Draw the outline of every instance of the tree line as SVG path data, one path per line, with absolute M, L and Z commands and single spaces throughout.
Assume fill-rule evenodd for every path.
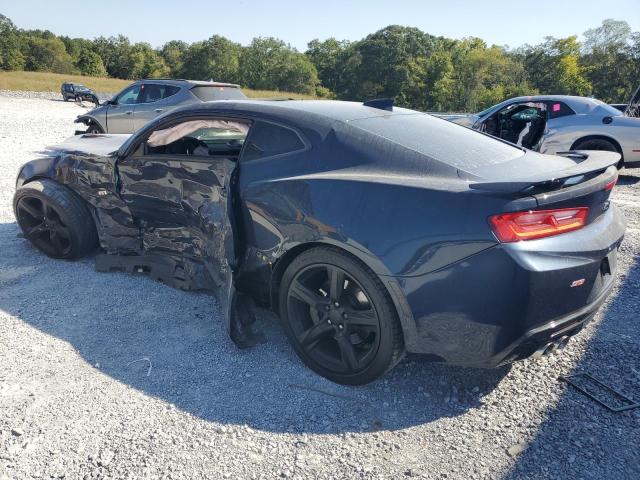
M 627 22 L 607 19 L 600 26 L 584 31 L 582 43 L 576 35 L 565 38 L 546 37 L 543 43 L 512 48 L 488 44 L 479 38 L 452 39 L 428 34 L 416 28 L 391 25 L 354 42 L 332 38 L 322 41 L 313 39 L 303 53 L 279 39 L 258 37 L 245 46 L 218 35 L 191 44 L 178 40 L 169 41 L 157 49 L 146 43 L 131 43 L 126 36 L 100 37 L 91 40 L 56 35 L 48 31 L 19 29 L 6 17 L 0 14 L 0 69 L 38 71 L 131 79 L 161 77 L 208 79 L 236 83 L 252 89 L 305 93 L 322 97 L 352 100 L 391 97 L 400 105 L 427 111 L 477 111 L 513 96 L 541 93 L 556 94 L 592 95 L 608 102 L 624 102 L 640 82 L 640 32 L 633 32 Z

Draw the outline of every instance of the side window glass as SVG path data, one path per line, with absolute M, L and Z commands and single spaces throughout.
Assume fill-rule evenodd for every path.
M 146 141 L 145 155 L 196 156 L 216 156 L 235 157 L 239 155 L 250 127 L 250 123 L 246 121 L 215 119 L 195 120 L 183 122 L 168 128 L 154 131 Z
M 296 132 L 288 128 L 268 123 L 258 122 L 255 125 L 248 140 L 242 159 L 246 161 L 293 152 L 304 149 L 305 145 L 304 143 Z
M 574 115 L 575 113 L 569 106 L 562 102 L 551 102 L 549 109 L 549 119 L 557 118 L 565 116 Z
M 140 87 L 140 91 L 138 103 L 153 103 L 162 99 L 163 89 L 163 85 L 151 84 L 142 84 Z
M 178 87 L 168 85 L 150 84 L 142 84 L 140 91 L 140 98 L 137 103 L 153 103 L 158 101 L 169 97 L 177 93 L 181 89 Z
M 118 104 L 129 105 L 137 103 L 137 101 L 140 91 L 140 85 L 134 85 L 123 92 L 118 96 L 117 101 Z
M 172 96 L 176 94 L 180 91 L 180 87 L 168 85 L 164 87 L 163 97 L 161 98 L 167 98 Z

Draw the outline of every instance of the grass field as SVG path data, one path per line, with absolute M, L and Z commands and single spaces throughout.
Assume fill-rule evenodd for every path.
M 115 93 L 132 83 L 132 80 L 125 80 L 110 78 L 103 78 L 42 72 L 9 71 L 11 72 L 0 71 L 0 90 L 39 91 L 49 91 L 58 92 L 62 83 L 66 81 L 83 84 L 99 93 Z M 282 97 L 300 99 L 311 99 L 315 96 L 286 92 L 255 90 L 247 89 L 243 88 L 243 92 L 249 97 L 254 98 L 265 98 Z

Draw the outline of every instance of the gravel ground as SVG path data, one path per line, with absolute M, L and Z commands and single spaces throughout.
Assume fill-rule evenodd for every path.
M 246 351 L 238 351 L 228 339 L 212 298 L 204 294 L 186 293 L 140 277 L 95 273 L 92 258 L 72 263 L 47 259 L 21 239 L 10 205 L 18 168 L 45 146 L 62 140 L 74 132 L 73 118 L 83 110 L 75 104 L 13 93 L 0 98 L 0 479 L 47 478 L 316 478 L 520 478 L 635 479 L 640 478 L 640 410 L 612 414 L 556 379 L 560 375 L 578 371 L 591 372 L 640 400 L 640 266 L 637 261 L 640 243 L 640 171 L 625 171 L 613 199 L 628 217 L 628 232 L 621 251 L 616 288 L 597 318 L 560 354 L 495 370 L 464 369 L 431 364 L 419 358 L 409 358 L 381 380 L 367 387 L 352 388 L 335 385 L 309 372 L 296 357 L 274 317 L 265 312 L 261 320 L 268 342 Z

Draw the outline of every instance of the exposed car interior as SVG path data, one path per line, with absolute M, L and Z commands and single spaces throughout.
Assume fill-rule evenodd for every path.
M 547 107 L 545 103 L 533 102 L 525 102 L 527 103 L 511 104 L 496 112 L 484 121 L 481 130 L 489 134 L 518 145 L 528 149 L 536 150 L 539 146 L 545 130 L 547 114 Z
M 154 131 L 146 142 L 145 155 L 174 155 L 197 156 L 223 156 L 237 158 L 240 153 L 249 129 L 249 123 L 221 120 L 197 120 L 184 122 L 166 129 Z

